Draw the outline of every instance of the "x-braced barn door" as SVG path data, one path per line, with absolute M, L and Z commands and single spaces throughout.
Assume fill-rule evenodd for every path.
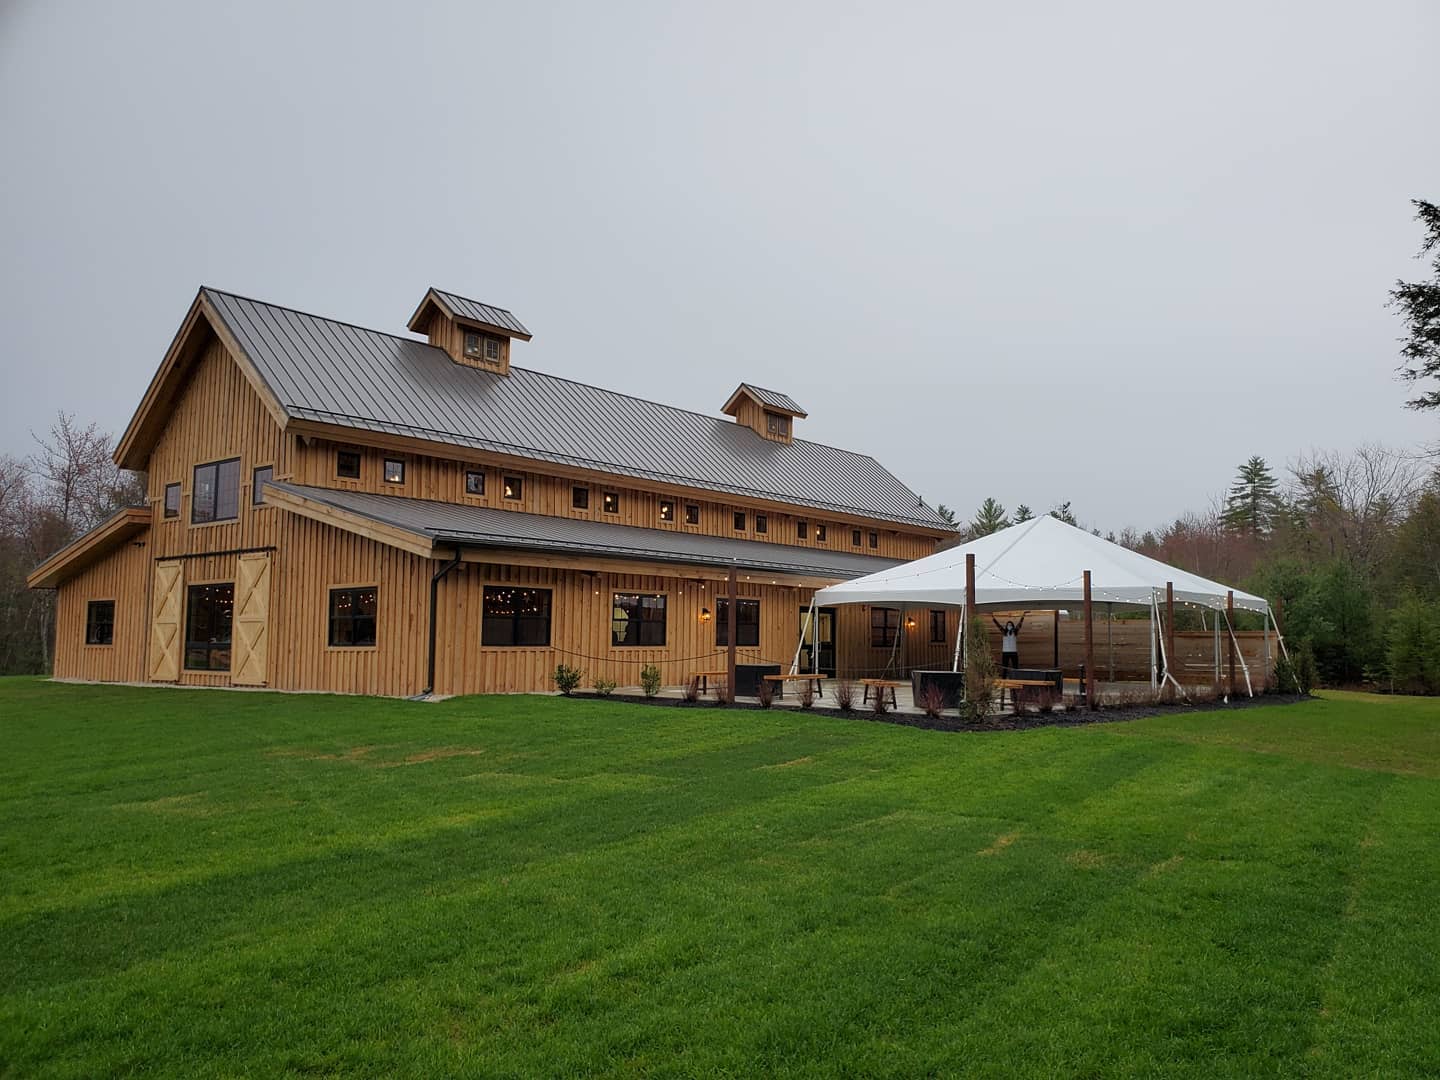
M 178 680 L 180 669 L 184 584 L 182 563 L 178 561 L 158 562 L 154 567 L 153 613 L 150 640 L 150 652 L 148 676 L 150 681 L 173 682 Z
M 232 685 L 264 685 L 267 680 L 268 636 L 268 613 L 270 598 L 270 553 L 251 553 L 238 556 L 233 620 Z

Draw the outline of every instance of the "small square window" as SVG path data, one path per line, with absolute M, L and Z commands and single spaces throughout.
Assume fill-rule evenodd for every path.
M 808 522 L 800 519 L 797 523 L 797 538 L 803 540 L 808 539 L 809 529 Z
M 499 337 L 479 331 L 467 330 L 464 336 L 463 352 L 467 358 L 482 359 L 493 362 L 500 362 L 503 358 L 502 343 Z
M 746 527 L 746 516 L 744 512 L 734 512 L 733 517 L 733 526 L 735 531 L 745 531 Z
M 501 349 L 499 339 L 492 337 L 487 337 L 485 341 L 485 359 L 498 362 L 501 358 Z
M 815 538 L 818 543 L 823 543 L 827 542 L 827 526 L 822 523 L 818 523 L 815 528 Z
M 502 491 L 504 499 L 517 501 L 523 499 L 523 481 L 521 477 L 507 476 L 503 479 Z
M 619 497 L 617 493 L 609 492 L 605 492 L 602 496 L 602 509 L 604 513 L 611 514 L 617 514 L 619 511 Z
M 868 546 L 873 549 L 878 548 L 878 532 L 874 531 L 870 531 L 868 535 Z
M 768 519 L 767 515 L 757 513 L 755 516 L 755 532 L 758 534 L 764 534 L 768 532 Z
M 262 466 L 252 470 L 252 506 L 265 506 L 264 485 L 273 479 L 273 466 Z
M 385 483 L 394 484 L 403 484 L 405 480 L 405 460 L 396 458 L 385 458 L 384 463 L 383 475 Z
M 342 478 L 359 478 L 361 470 L 361 457 L 359 452 L 346 450 L 337 451 L 336 468 L 336 476 Z
M 465 494 L 470 495 L 483 496 L 485 492 L 485 472 L 478 470 L 467 470 L 465 474 Z
M 862 534 L 860 529 L 852 529 L 852 546 L 861 546 L 862 542 Z
M 583 486 L 574 486 L 572 489 L 572 509 L 587 510 L 589 506 L 589 502 L 590 488 Z
M 378 606 L 378 589 L 374 587 L 330 589 L 329 626 L 328 645 L 333 648 L 360 647 L 372 647 L 377 644 Z
M 111 600 L 88 601 L 85 643 L 89 645 L 113 645 L 115 602 Z
M 163 517 L 168 518 L 177 518 L 180 512 L 181 500 L 181 484 L 177 483 L 167 484 L 164 490 L 164 502 Z
M 692 504 L 687 504 L 685 508 L 685 523 L 688 525 L 699 525 L 700 521 L 700 509 L 698 505 Z
M 659 514 L 661 522 L 674 522 L 676 513 L 676 503 L 672 500 L 661 500 L 659 507 Z

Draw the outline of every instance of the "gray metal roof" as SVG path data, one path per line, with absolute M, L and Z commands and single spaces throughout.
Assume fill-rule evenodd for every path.
M 740 424 L 513 366 L 508 376 L 454 363 L 445 352 L 422 341 L 379 332 L 206 288 L 204 293 L 290 418 L 405 436 L 647 480 L 933 528 L 950 528 L 920 497 L 870 457 L 804 440 L 783 443 L 765 439 Z
M 651 529 L 583 519 L 555 517 L 508 510 L 317 487 L 270 481 L 273 488 L 430 538 L 435 543 L 633 559 L 710 567 L 736 566 L 740 570 L 795 574 L 848 580 L 897 565 L 897 560 L 825 549 L 703 535 L 675 530 Z
M 783 393 L 758 387 L 750 383 L 740 383 L 741 387 L 752 395 L 762 404 L 802 415 L 808 415 L 804 409 L 791 397 Z
M 457 317 L 509 330 L 517 334 L 530 337 L 530 333 L 510 311 L 463 297 L 432 287 L 430 291 L 434 293 L 451 311 Z

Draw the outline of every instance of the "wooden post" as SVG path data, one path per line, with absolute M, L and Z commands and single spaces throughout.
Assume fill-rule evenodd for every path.
M 1093 614 L 1091 576 L 1091 571 L 1087 569 L 1083 573 L 1083 605 L 1085 625 L 1084 641 L 1085 657 L 1085 683 L 1087 706 L 1092 711 L 1096 709 L 1093 645 Z
M 1056 669 L 1060 669 L 1059 653 L 1058 608 L 1052 612 L 1052 644 L 1053 660 L 1052 667 Z
M 1173 673 L 1176 665 L 1175 636 L 1174 587 L 1172 582 L 1166 582 L 1166 625 L 1165 629 L 1166 639 L 1166 669 L 1177 682 L 1179 677 Z
M 1233 625 L 1234 608 L 1233 589 L 1227 592 L 1226 616 L 1227 620 L 1227 651 L 1228 667 L 1227 696 L 1233 696 L 1236 691 L 1235 673 L 1236 665 L 1235 635 Z
M 975 557 L 973 553 L 966 553 L 966 597 L 965 601 L 966 619 L 965 623 L 966 641 L 965 645 L 967 666 L 968 668 L 968 636 L 976 615 L 975 584 Z
M 737 656 L 736 649 L 737 636 L 738 592 L 737 571 L 732 563 L 728 575 L 727 628 L 727 689 L 726 698 L 728 703 L 733 704 L 735 700 Z

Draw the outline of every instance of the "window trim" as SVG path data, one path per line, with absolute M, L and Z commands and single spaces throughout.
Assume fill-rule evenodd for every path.
M 615 515 L 620 513 L 620 498 L 618 492 L 612 492 L 602 491 L 602 500 L 601 509 L 602 513 Z
M 182 671 L 227 674 L 233 672 L 234 618 L 234 581 L 221 580 L 209 582 L 188 582 L 185 586 L 185 604 L 182 645 Z M 189 661 L 189 655 L 193 646 L 198 646 L 202 644 L 193 640 L 191 636 L 192 606 L 192 597 L 197 590 L 221 588 L 228 587 L 231 591 L 231 623 L 229 640 L 219 644 L 231 651 L 230 663 L 223 668 L 211 666 L 201 667 L 192 666 Z M 213 642 L 207 642 L 202 646 L 212 653 L 220 646 Z
M 828 543 L 828 529 L 826 523 L 816 523 L 815 528 L 815 541 L 818 543 Z
M 868 547 L 871 549 L 878 549 L 878 531 L 871 530 L 868 535 Z
M 193 527 L 202 527 L 227 524 L 237 522 L 240 517 L 240 456 L 234 456 L 193 465 L 192 471 L 191 511 L 189 525 Z M 220 466 L 232 464 L 235 466 L 235 476 L 236 486 L 234 515 L 226 517 L 218 517 L 219 510 Z M 215 469 L 214 490 L 214 499 L 212 507 L 212 517 L 204 520 L 197 520 L 196 516 L 198 501 L 197 497 L 199 472 L 203 469 Z
M 84 646 L 88 648 L 109 648 L 114 646 L 115 640 L 115 629 L 117 602 L 115 599 L 98 598 L 87 600 L 84 636 Z M 108 605 L 110 612 L 109 626 L 110 632 L 110 637 L 108 641 L 95 641 L 91 639 L 92 628 L 96 625 L 93 615 L 98 606 Z
M 948 639 L 948 619 L 947 612 L 943 609 L 930 609 L 930 644 L 945 644 Z M 938 626 L 939 636 L 936 636 Z
M 870 608 L 870 648 L 894 649 L 898 639 L 902 615 L 901 609 L 876 604 Z M 881 629 L 884 640 L 876 642 L 876 629 Z M 876 625 L 876 616 L 884 614 L 880 627 Z M 894 627 L 890 625 L 889 614 L 894 614 Z
M 542 586 L 514 585 L 502 582 L 484 582 L 482 586 L 480 621 L 480 648 L 485 649 L 528 650 L 549 649 L 553 648 L 555 610 L 554 589 Z M 544 593 L 548 596 L 545 617 L 545 641 L 540 644 L 517 644 L 513 639 L 521 617 L 518 612 L 511 614 L 510 621 L 512 641 L 508 643 L 489 643 L 485 642 L 486 602 L 489 592 L 507 590 Z
M 852 546 L 857 547 L 863 546 L 862 530 L 856 528 L 852 528 L 851 535 Z
M 590 487 L 586 485 L 572 485 L 572 495 L 571 510 L 587 511 L 590 509 Z
M 358 480 L 362 478 L 363 466 L 363 455 L 359 450 L 349 449 L 337 449 L 335 463 L 335 478 L 340 479 L 353 479 Z M 342 458 L 347 456 L 353 457 L 355 461 L 355 470 L 353 474 L 342 471 L 341 464 Z
M 274 463 L 253 466 L 252 470 L 251 493 L 251 508 L 262 508 L 272 505 L 264 501 L 263 494 L 257 485 L 258 474 L 263 471 L 269 471 L 268 480 L 274 480 Z
M 759 648 L 762 622 L 761 599 L 740 596 L 737 600 L 737 637 L 736 648 Z M 722 632 L 728 632 L 728 611 L 729 597 L 718 597 L 715 602 L 716 606 L 715 622 L 716 626 L 715 643 L 716 647 L 728 647 L 728 642 L 721 640 Z M 753 605 L 755 613 L 755 620 L 753 624 L 740 622 L 740 615 L 747 605 Z M 747 629 L 753 625 L 755 641 L 746 641 L 741 632 L 743 627 Z
M 672 524 L 676 523 L 677 502 L 672 499 L 661 499 L 659 503 L 658 513 L 660 522 L 664 524 Z
M 518 501 L 523 502 L 524 488 L 524 476 L 512 475 L 503 476 L 501 493 L 503 501 Z M 510 494 L 512 489 L 514 493 Z
M 733 531 L 740 532 L 746 532 L 746 515 L 744 511 L 733 511 L 732 521 Z
M 768 515 L 760 513 L 756 513 L 754 517 L 754 531 L 758 534 L 768 534 Z
M 464 496 L 474 498 L 484 497 L 486 493 L 486 474 L 484 469 L 466 469 L 464 472 L 463 489 Z M 479 479 L 478 491 L 471 490 L 470 480 L 473 476 Z
M 797 540 L 809 540 L 809 523 L 807 519 L 797 519 L 796 524 L 796 530 Z
M 699 527 L 701 514 L 699 504 L 691 504 L 687 503 L 685 506 L 685 518 L 684 523 L 688 526 Z
M 665 591 L 654 592 L 636 591 L 631 592 L 612 590 L 611 594 L 610 641 L 610 648 L 618 650 L 639 649 L 659 649 L 668 648 L 668 609 L 669 593 Z M 615 641 L 615 624 L 614 611 L 617 606 L 616 602 L 620 597 L 657 598 L 664 601 L 662 608 L 663 618 L 656 620 L 640 620 L 641 625 L 658 622 L 662 632 L 662 639 L 659 643 L 638 641 L 632 643 Z
M 181 482 L 165 484 L 162 496 L 162 520 L 175 520 L 180 518 L 183 505 L 183 486 Z M 176 493 L 175 508 L 173 512 L 169 509 L 169 494 L 172 490 Z
M 349 653 L 379 650 L 380 603 L 379 598 L 380 584 L 376 582 L 334 584 L 327 588 L 326 625 L 326 649 Z M 370 644 L 336 644 L 334 631 L 336 619 L 334 611 L 334 600 L 337 593 L 360 592 L 367 590 L 374 591 L 376 595 L 375 606 L 375 642 Z M 351 615 L 348 620 L 353 624 L 357 619 Z
M 382 458 L 382 483 L 397 486 L 404 485 L 406 481 L 406 459 L 402 457 L 388 457 Z M 389 479 L 390 465 L 399 465 L 399 478 L 395 480 Z

